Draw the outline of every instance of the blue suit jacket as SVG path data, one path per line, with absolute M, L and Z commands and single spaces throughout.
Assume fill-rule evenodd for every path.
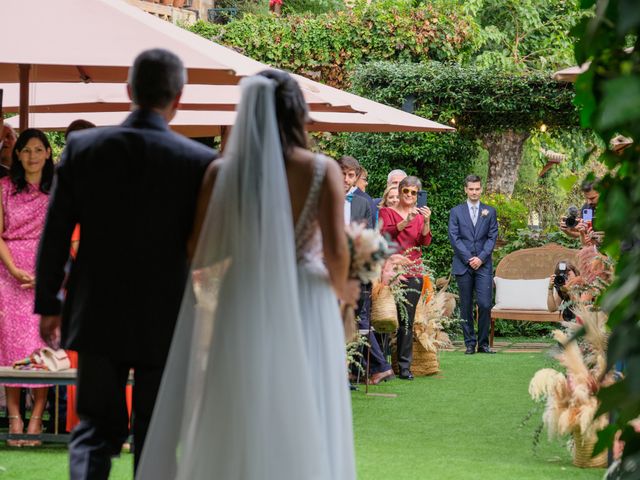
M 480 202 L 477 222 L 474 228 L 466 202 L 455 207 L 450 211 L 448 231 L 450 243 L 454 251 L 452 266 L 453 275 L 462 275 L 470 269 L 468 262 L 470 258 L 476 256 L 482 260 L 483 264 L 480 269 L 492 269 L 492 254 L 498 235 L 498 227 L 496 209 Z M 488 211 L 486 216 L 481 215 L 484 210 Z

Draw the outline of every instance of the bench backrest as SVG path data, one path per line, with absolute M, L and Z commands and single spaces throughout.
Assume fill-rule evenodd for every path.
M 550 243 L 542 247 L 524 249 L 513 252 L 505 256 L 500 262 L 497 267 L 495 276 L 502 278 L 515 280 L 518 279 L 537 279 L 546 278 L 553 274 L 556 265 L 559 261 L 564 260 L 576 265 L 576 258 L 578 251 L 564 247 L 554 243 Z

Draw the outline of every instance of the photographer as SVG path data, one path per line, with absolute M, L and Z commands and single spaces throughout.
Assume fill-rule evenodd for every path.
M 570 322 L 575 320 L 575 315 L 571 309 L 563 303 L 575 300 L 571 296 L 568 289 L 568 284 L 576 279 L 580 274 L 576 267 L 570 263 L 563 260 L 556 265 L 555 272 L 550 278 L 550 282 L 548 292 L 547 305 L 549 312 L 554 312 L 560 310 L 564 321 Z
M 566 216 L 561 219 L 560 224 L 560 228 L 563 233 L 572 238 L 580 239 L 583 245 L 599 245 L 602 241 L 602 232 L 593 231 L 593 225 L 596 215 L 596 210 L 599 198 L 599 193 L 596 189 L 597 184 L 597 180 L 590 181 L 585 179 L 580 187 L 586 203 L 579 210 L 574 206 L 569 207 Z

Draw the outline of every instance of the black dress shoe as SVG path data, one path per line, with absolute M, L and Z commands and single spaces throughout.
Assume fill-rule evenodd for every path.
M 490 347 L 486 346 L 482 347 L 479 347 L 478 349 L 478 353 L 491 354 L 496 354 L 497 352 L 493 350 L 490 349 Z
M 413 380 L 414 378 L 414 377 L 410 370 L 406 369 L 408 370 L 402 370 L 399 375 L 400 380 L 401 379 L 408 380 Z
M 470 345 L 466 347 L 465 354 L 470 355 L 475 354 L 475 346 L 472 346 Z

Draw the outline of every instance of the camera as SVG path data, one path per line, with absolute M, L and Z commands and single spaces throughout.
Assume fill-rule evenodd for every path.
M 554 280 L 554 285 L 559 288 L 564 286 L 568 280 L 567 275 L 567 262 L 559 262 L 558 267 L 558 274 L 555 275 Z
M 565 225 L 569 228 L 575 228 L 579 223 L 579 212 L 578 208 L 574 206 L 570 206 L 567 211 L 567 214 L 565 218 Z

